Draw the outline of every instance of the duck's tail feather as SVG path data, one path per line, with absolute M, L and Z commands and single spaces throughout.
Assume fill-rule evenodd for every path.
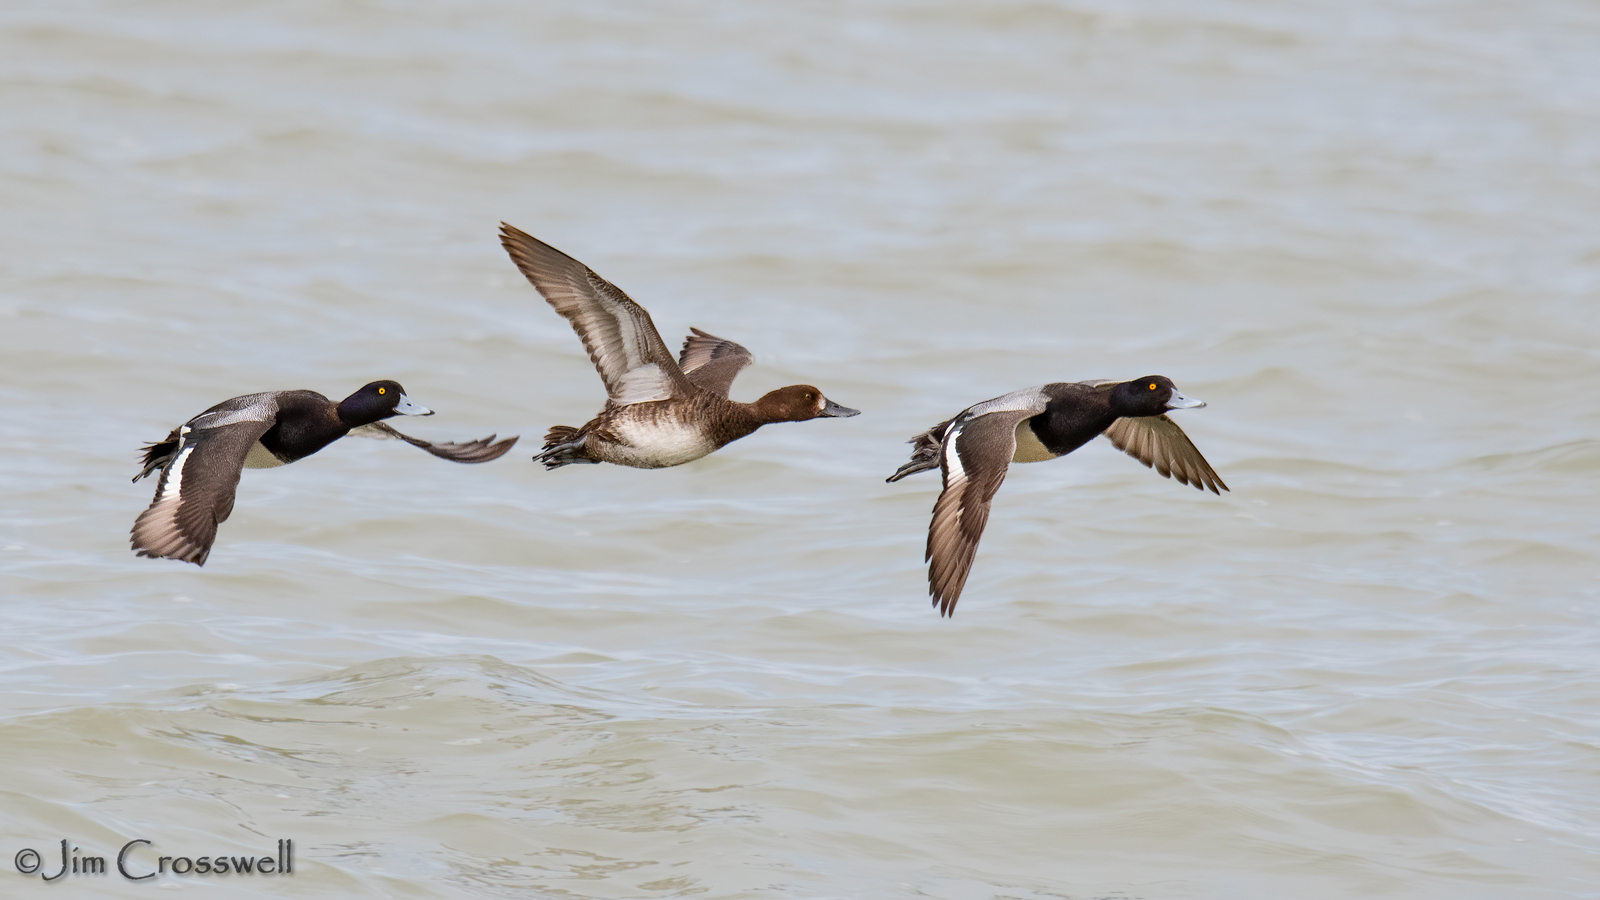
M 169 464 L 175 456 L 179 448 L 179 429 L 174 429 L 166 439 L 148 444 L 140 449 L 142 470 L 131 481 L 136 482 Z
M 585 448 L 585 434 L 581 429 L 570 426 L 558 425 L 552 427 L 546 435 L 542 451 L 533 457 L 534 461 L 542 463 L 547 470 L 570 464 L 585 463 L 593 464 L 600 461 L 586 457 Z
M 886 479 L 886 483 L 893 483 L 907 476 L 932 469 L 939 468 L 943 445 L 943 437 L 951 421 L 947 420 L 912 438 L 908 442 L 914 445 L 910 461 L 902 465 L 893 475 Z

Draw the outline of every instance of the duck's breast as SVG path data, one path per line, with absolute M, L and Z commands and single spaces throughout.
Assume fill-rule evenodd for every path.
M 612 461 L 639 467 L 668 467 L 696 460 L 716 450 L 719 444 L 710 437 L 703 423 L 688 423 L 669 417 L 624 417 L 609 424 L 606 430 L 617 439 L 606 447 L 605 456 Z

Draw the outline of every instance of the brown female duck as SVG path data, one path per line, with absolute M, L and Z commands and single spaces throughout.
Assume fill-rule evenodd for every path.
M 536 459 L 550 469 L 569 464 L 607 462 L 641 468 L 662 468 L 694 461 L 770 423 L 859 415 L 859 411 L 835 404 L 810 384 L 778 388 L 750 404 L 729 399 L 728 393 L 735 376 L 753 360 L 749 350 L 736 343 L 693 328 L 678 359 L 672 357 L 645 309 L 579 261 L 503 222 L 500 241 L 522 273 L 558 313 L 569 320 L 605 384 L 608 396 L 603 410 L 583 427 L 552 426 Z

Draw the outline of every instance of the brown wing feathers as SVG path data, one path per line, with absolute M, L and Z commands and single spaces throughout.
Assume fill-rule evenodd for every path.
M 1103 433 L 1117 447 L 1162 475 L 1203 490 L 1208 489 L 1217 494 L 1228 488 L 1179 426 L 1166 415 L 1156 417 L 1122 418 L 1117 420 Z
M 1010 410 L 984 415 L 952 426 L 942 443 L 941 468 L 945 487 L 934 507 L 925 556 L 929 566 L 929 586 L 932 602 L 939 607 L 942 615 L 952 615 L 969 573 L 988 518 L 992 501 L 1006 475 L 1016 445 L 1015 434 L 1016 424 L 1033 413 L 1028 410 Z
M 507 453 L 518 440 L 518 436 L 496 441 L 497 435 L 492 434 L 485 438 L 463 442 L 448 442 L 434 443 L 407 435 L 380 421 L 363 427 L 377 431 L 391 438 L 398 439 L 440 458 L 459 463 L 474 464 L 494 460 Z
M 679 359 L 679 365 L 690 380 L 704 389 L 727 398 L 733 381 L 740 371 L 752 362 L 753 357 L 745 347 L 733 341 L 720 338 L 696 328 L 691 328 L 691 335 L 685 340 Z
M 155 497 L 151 505 L 135 521 L 129 541 L 139 556 L 172 558 L 203 565 L 215 539 L 218 525 L 230 516 L 243 464 L 250 448 L 273 423 L 269 421 L 248 421 L 217 429 L 180 428 L 180 443 L 173 461 L 162 469 Z
M 558 313 L 568 319 L 585 347 L 613 402 L 627 403 L 666 398 L 674 393 L 686 394 L 694 389 L 664 344 L 647 311 L 616 287 L 579 261 L 508 224 L 501 223 L 501 243 L 521 272 Z

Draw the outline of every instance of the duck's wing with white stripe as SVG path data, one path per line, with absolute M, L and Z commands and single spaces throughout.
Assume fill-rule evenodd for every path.
M 178 429 L 178 444 L 171 461 L 162 469 L 152 505 L 137 517 L 131 532 L 131 545 L 139 556 L 174 559 L 204 565 L 220 525 L 231 513 L 241 472 L 251 448 L 276 421 L 277 405 L 269 395 L 256 395 L 267 399 L 241 407 L 212 409 Z
M 611 403 L 622 405 L 689 396 L 695 389 L 664 344 L 647 311 L 621 291 L 579 261 L 508 224 L 501 223 L 501 242 L 518 268 L 557 312 L 570 321 L 605 384 Z
M 739 372 L 753 361 L 753 356 L 747 348 L 731 340 L 723 339 L 691 327 L 691 335 L 685 340 L 678 363 L 687 377 L 702 388 L 723 397 L 727 397 L 733 382 Z
M 473 441 L 434 443 L 407 435 L 383 422 L 376 422 L 350 430 L 349 435 L 381 439 L 398 439 L 440 458 L 459 463 L 474 464 L 496 459 L 508 452 L 518 440 L 518 436 L 496 441 L 497 434 Z
M 1043 411 L 1045 399 L 1035 392 L 1018 392 L 977 406 L 955 419 L 945 433 L 939 457 L 945 487 L 935 504 L 924 557 L 929 564 L 929 590 L 933 604 L 940 608 L 941 615 L 951 616 L 972 567 L 977 547 L 985 528 L 993 498 L 1004 479 L 1016 447 L 1016 427 L 1024 420 Z
M 1117 447 L 1162 475 L 1203 490 L 1208 489 L 1217 494 L 1228 488 L 1179 426 L 1166 415 L 1149 417 L 1118 418 L 1103 434 Z

